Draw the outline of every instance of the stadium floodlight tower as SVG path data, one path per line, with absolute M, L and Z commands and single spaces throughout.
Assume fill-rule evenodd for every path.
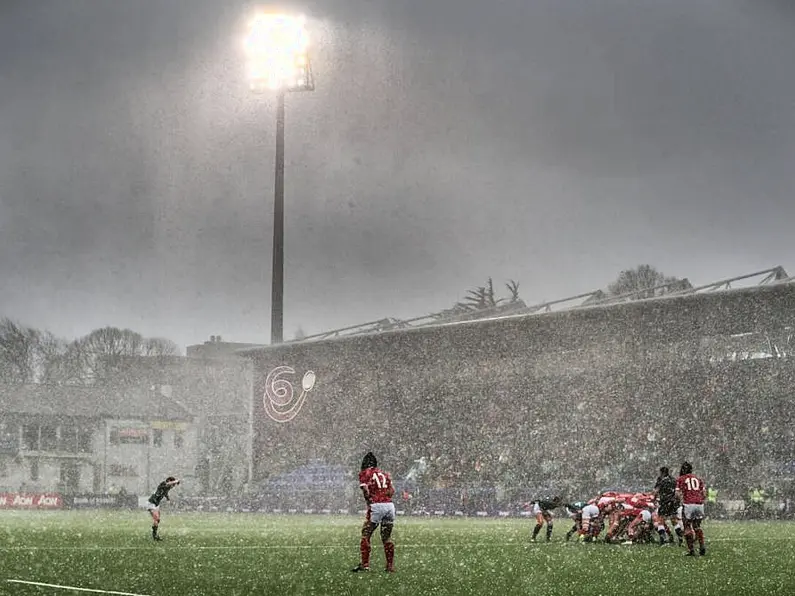
M 249 80 L 252 91 L 275 93 L 277 99 L 273 242 L 272 271 L 271 332 L 271 344 L 283 342 L 284 246 L 284 193 L 285 95 L 290 92 L 314 91 L 314 81 L 309 58 L 309 39 L 304 16 L 262 11 L 255 14 L 249 23 L 245 43 Z

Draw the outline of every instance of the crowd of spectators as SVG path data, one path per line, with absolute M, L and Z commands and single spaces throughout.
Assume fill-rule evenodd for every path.
M 258 463 L 282 473 L 299 465 L 309 456 L 355 471 L 360 453 L 373 448 L 396 479 L 400 498 L 411 508 L 447 509 L 514 508 L 535 497 L 558 493 L 571 500 L 586 498 L 606 488 L 650 489 L 660 465 L 675 467 L 684 459 L 692 460 L 702 476 L 726 498 L 746 499 L 749 488 L 762 484 L 783 496 L 795 475 L 795 410 L 791 407 L 795 365 L 792 357 L 716 361 L 649 358 L 620 361 L 594 368 L 563 365 L 529 373 L 521 360 L 501 357 L 488 360 L 425 363 L 409 360 L 400 371 L 393 367 L 349 376 L 319 418 L 298 420 L 283 437 L 274 437 L 284 445 L 277 458 Z

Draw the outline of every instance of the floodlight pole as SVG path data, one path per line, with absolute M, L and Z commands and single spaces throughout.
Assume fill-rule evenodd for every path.
M 284 287 L 284 182 L 285 160 L 285 90 L 280 90 L 277 95 L 275 173 L 274 198 L 273 246 L 272 257 L 272 287 L 271 310 L 271 344 L 279 344 L 283 342 L 283 309 Z

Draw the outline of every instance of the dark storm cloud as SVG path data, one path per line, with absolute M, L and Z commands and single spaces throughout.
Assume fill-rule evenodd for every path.
M 603 285 L 621 268 L 648 260 L 670 273 L 705 280 L 774 264 L 795 265 L 792 252 L 784 248 L 795 213 L 791 157 L 795 144 L 795 92 L 791 64 L 795 49 L 795 16 L 786 3 L 714 0 L 562 1 L 338 1 L 309 3 L 318 91 L 287 98 L 287 333 L 300 325 L 315 331 L 390 315 L 409 316 L 444 308 L 486 277 L 519 279 L 526 300 L 550 299 Z M 190 343 L 216 332 L 241 341 L 267 337 L 273 157 L 273 104 L 267 96 L 253 96 L 245 89 L 238 42 L 245 5 L 206 1 L 74 2 L 4 3 L 0 18 L 0 269 L 5 282 L 2 313 L 67 334 L 83 333 L 100 324 L 128 325 Z

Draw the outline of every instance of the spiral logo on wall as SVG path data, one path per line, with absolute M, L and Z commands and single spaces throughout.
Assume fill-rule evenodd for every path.
M 314 371 L 307 371 L 303 376 L 301 383 L 301 392 L 296 399 L 292 383 L 288 380 L 279 377 L 286 374 L 295 374 L 295 370 L 288 366 L 278 366 L 270 371 L 266 378 L 263 402 L 265 411 L 270 418 L 276 422 L 285 423 L 294 419 L 300 411 L 309 393 L 315 385 L 316 377 Z

